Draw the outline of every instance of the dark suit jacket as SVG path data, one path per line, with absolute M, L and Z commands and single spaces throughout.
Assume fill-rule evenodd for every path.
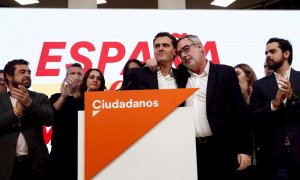
M 209 61 L 210 65 L 207 85 L 206 104 L 206 108 L 208 121 L 214 137 L 215 137 L 220 144 L 220 148 L 224 148 L 223 152 L 228 151 L 227 153 L 232 155 L 235 159 L 237 154 L 240 153 L 251 155 L 252 153 L 252 141 L 250 128 L 249 123 L 245 115 L 246 106 L 245 105 L 238 81 L 238 79 L 233 68 L 226 65 L 214 64 Z M 179 70 L 184 77 L 188 78 L 190 75 L 187 70 L 183 65 L 179 65 Z M 236 162 L 236 159 L 232 161 Z
M 149 68 L 145 67 L 141 67 L 143 68 L 136 68 L 130 69 L 125 77 L 122 85 L 121 90 L 134 90 L 153 89 L 159 89 L 158 85 L 157 72 L 152 72 Z M 177 69 L 172 68 L 172 72 L 175 78 L 177 86 L 177 88 L 185 88 L 186 82 L 186 78 L 183 77 Z M 179 105 L 180 106 L 184 106 L 184 102 Z
M 49 153 L 44 141 L 43 134 L 43 125 L 49 126 L 52 125 L 53 117 L 53 112 L 49 101 L 47 96 L 43 94 L 29 91 L 29 95 L 32 100 L 30 107 L 26 110 L 20 118 L 14 114 L 10 98 L 7 92 L 0 93 L 0 162 L 0 180 L 9 180 L 12 174 L 15 159 L 16 155 L 16 145 L 18 137 L 20 132 L 22 132 L 26 140 L 28 146 L 28 150 L 29 162 L 32 174 L 36 175 L 43 172 L 47 170 L 47 166 Z M 21 125 L 19 126 L 20 121 Z
M 143 68 L 136 68 L 130 69 L 124 79 L 123 84 L 121 89 L 124 90 L 133 90 L 152 89 L 158 89 L 158 84 L 157 73 L 155 72 L 151 72 L 150 68 L 145 67 L 141 67 Z M 172 68 L 172 71 L 174 76 L 176 80 L 176 83 L 178 88 L 185 88 L 186 82 L 186 80 L 182 77 L 177 69 Z
M 250 101 L 250 108 L 253 114 L 253 119 L 256 135 L 255 133 L 258 146 L 260 150 L 261 156 L 262 159 L 258 159 L 271 165 L 276 166 L 281 164 L 282 156 L 284 152 L 284 147 L 286 136 L 289 138 L 291 146 L 293 158 L 296 162 L 299 168 L 300 166 L 300 101 L 298 97 L 296 97 L 300 95 L 300 72 L 291 69 L 290 78 L 291 85 L 293 90 L 293 95 L 291 99 L 292 100 L 288 100 L 286 106 L 282 103 L 279 110 L 272 112 L 270 103 L 275 97 L 278 90 L 278 86 L 276 80 L 276 78 L 274 74 L 263 78 L 257 81 L 254 86 Z

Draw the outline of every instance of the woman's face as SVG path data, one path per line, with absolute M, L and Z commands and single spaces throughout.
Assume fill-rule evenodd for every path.
M 128 66 L 128 69 L 135 68 L 139 68 L 140 67 L 137 63 L 133 62 L 130 62 Z
M 98 71 L 92 70 L 94 71 L 91 71 L 87 79 L 87 83 L 86 81 L 87 87 L 87 91 L 95 91 L 99 90 L 101 84 L 100 77 L 100 73 Z
M 236 67 L 235 70 L 237 76 L 240 83 L 244 82 L 249 80 L 244 71 L 240 68 Z

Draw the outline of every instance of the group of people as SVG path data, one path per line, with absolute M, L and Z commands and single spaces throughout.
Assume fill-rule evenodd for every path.
M 164 32 L 156 35 L 153 41 L 154 57 L 146 62 L 146 67 L 129 71 L 124 80 L 123 85 L 127 90 L 138 89 L 191 88 L 199 88 L 199 90 L 186 100 L 184 106 L 191 106 L 194 110 L 195 132 L 198 178 L 202 180 L 209 179 L 257 179 L 290 180 L 300 179 L 300 147 L 297 143 L 300 139 L 300 119 L 300 101 L 298 97 L 300 90 L 300 73 L 291 68 L 293 53 L 292 46 L 288 40 L 277 38 L 271 38 L 266 45 L 265 73 L 267 77 L 257 80 L 255 73 L 251 67 L 245 64 L 239 64 L 234 67 L 214 64 L 206 59 L 204 48 L 199 38 L 194 35 L 187 35 L 176 40 L 171 34 Z M 180 57 L 182 64 L 176 69 L 172 68 L 172 64 L 176 55 Z M 250 164 L 255 164 L 256 172 L 246 170 Z
M 297 143 L 300 139 L 300 101 L 298 97 L 300 93 L 300 72 L 291 68 L 293 53 L 292 46 L 288 40 L 277 38 L 272 38 L 266 43 L 266 53 L 265 68 L 272 71 L 268 75 L 258 80 L 252 68 L 246 64 L 239 64 L 234 67 L 213 63 L 207 60 L 203 44 L 196 35 L 187 35 L 177 39 L 171 34 L 167 32 L 160 32 L 153 38 L 154 58 L 146 61 L 145 65 L 136 59 L 128 61 L 124 66 L 123 75 L 123 84 L 119 90 L 195 88 L 200 88 L 184 102 L 180 106 L 192 107 L 194 111 L 195 135 L 198 179 L 202 180 L 211 179 L 252 179 L 293 180 L 300 179 L 300 147 Z M 54 94 L 49 98 L 44 94 L 30 91 L 31 79 L 28 62 L 22 59 L 9 61 L 5 66 L 2 79 L 0 71 L 0 84 L 5 79 L 4 89 L 0 94 L 0 179 L 6 180 L 31 179 L 77 179 L 77 153 L 78 141 L 77 112 L 84 109 L 84 92 L 89 91 L 106 91 L 104 75 L 97 69 L 90 69 L 84 73 L 80 63 L 71 64 L 67 69 L 66 77 L 61 84 L 60 93 Z M 43 139 L 43 125 L 53 127 L 50 157 Z M 255 176 L 245 173 L 251 164 L 256 164 L 257 171 Z M 181 64 L 176 68 L 172 67 L 173 61 L 177 55 L 181 60 Z
M 4 68 L 3 72 L 5 83 L 1 84 L 0 105 L 0 180 L 13 180 L 28 179 L 32 180 L 63 179 L 77 179 L 77 112 L 84 109 L 84 92 L 89 91 L 104 91 L 106 88 L 103 73 L 97 69 L 89 69 L 84 75 L 82 66 L 78 63 L 72 64 L 68 67 L 66 76 L 61 85 L 60 93 L 54 94 L 49 98 L 44 94 L 31 91 L 28 89 L 31 85 L 31 71 L 26 60 L 20 59 L 15 59 L 7 63 Z M 52 126 L 53 130 L 51 142 L 52 148 L 50 156 L 43 137 L 43 126 Z M 3 80 L 0 73 L 0 80 Z

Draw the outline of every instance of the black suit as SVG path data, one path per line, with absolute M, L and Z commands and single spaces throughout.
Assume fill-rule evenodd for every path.
M 289 81 L 293 90 L 293 95 L 290 101 L 288 99 L 285 106 L 282 102 L 279 109 L 275 111 L 271 111 L 271 102 L 275 97 L 278 90 L 278 87 L 274 73 L 257 81 L 253 89 L 250 101 L 250 108 L 253 113 L 253 118 L 256 140 L 257 145 L 259 149 L 257 161 L 259 167 L 263 168 L 260 174 L 264 173 L 264 178 L 270 178 L 272 171 L 282 165 L 284 160 L 284 154 L 286 150 L 285 141 L 287 135 L 290 142 L 291 153 L 296 172 L 295 179 L 300 179 L 300 101 L 298 97 L 300 94 L 300 72 L 291 69 Z
M 124 90 L 133 90 L 152 89 L 158 89 L 158 83 L 157 74 L 156 72 L 152 72 L 149 68 L 145 67 L 141 67 L 143 68 L 136 68 L 130 69 L 124 79 L 124 81 L 121 89 Z M 182 77 L 177 69 L 172 68 L 172 72 L 176 80 L 177 87 L 180 88 L 185 88 L 185 84 L 186 82 L 184 78 Z
M 20 132 L 22 132 L 24 136 L 27 143 L 28 149 L 28 158 L 30 173 L 34 176 L 38 176 L 44 173 L 48 170 L 48 159 L 49 155 L 48 150 L 45 144 L 43 136 L 43 125 L 49 126 L 52 125 L 53 117 L 53 112 L 49 101 L 47 96 L 43 94 L 29 91 L 29 95 L 32 100 L 30 107 L 26 110 L 20 118 L 13 113 L 13 107 L 9 96 L 7 92 L 0 93 L 0 180 L 8 180 L 11 178 L 14 166 L 16 155 L 16 145 L 18 137 Z M 20 121 L 21 125 L 19 126 Z
M 249 125 L 245 116 L 245 105 L 236 74 L 232 67 L 224 65 L 215 64 L 208 62 L 210 64 L 207 84 L 206 99 L 206 109 L 208 122 L 213 135 L 211 141 L 204 144 L 199 143 L 196 139 L 197 151 L 198 178 L 201 180 L 210 179 L 222 179 L 227 178 L 232 179 L 236 178 L 238 164 L 237 159 L 237 155 L 241 153 L 251 155 L 252 149 L 252 139 Z M 188 78 L 191 75 L 185 70 L 184 72 L 184 68 L 181 64 L 180 68 L 183 75 Z

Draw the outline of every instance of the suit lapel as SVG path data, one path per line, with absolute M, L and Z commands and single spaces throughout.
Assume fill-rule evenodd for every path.
M 299 86 L 299 82 L 296 81 L 299 79 L 297 76 L 298 75 L 296 71 L 293 69 L 291 69 L 290 77 L 290 81 L 292 89 L 299 89 L 298 86 Z
M 186 86 L 186 81 L 184 81 L 182 76 L 184 75 L 180 75 L 179 71 L 173 68 L 172 67 L 172 71 L 176 81 L 177 87 L 178 88 L 185 88 Z
M 272 92 L 273 95 L 274 93 L 274 97 L 275 97 L 278 90 L 278 86 L 277 81 L 275 75 L 275 73 L 274 73 L 268 78 L 271 78 L 271 81 L 268 81 L 271 83 L 269 85 Z
M 209 60 L 208 63 L 210 63 L 209 72 L 207 85 L 207 89 L 206 93 L 207 93 L 206 101 L 206 105 L 208 105 L 211 98 L 212 92 L 214 88 L 216 82 L 217 82 L 216 78 L 217 80 L 217 75 L 218 71 L 216 69 L 216 65 L 212 63 Z
M 2 106 L 5 110 L 6 111 L 7 111 L 13 108 L 12 105 L 10 98 L 7 92 L 2 92 L 4 93 L 1 93 L 0 99 L 1 105 L 0 105 L 2 109 Z
M 149 82 L 149 84 L 148 84 L 150 89 L 158 89 L 158 85 L 157 74 L 156 72 L 151 72 L 147 67 L 146 72 L 147 72 L 146 74 L 147 82 Z

